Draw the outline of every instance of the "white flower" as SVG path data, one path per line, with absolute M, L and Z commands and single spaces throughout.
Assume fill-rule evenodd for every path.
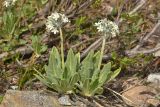
M 47 31 L 54 32 L 52 33 L 57 34 L 59 32 L 59 28 L 63 26 L 63 24 L 68 23 L 66 22 L 71 22 L 69 20 L 65 15 L 60 13 L 55 12 L 53 13 L 49 16 L 48 17 L 46 24 L 46 27 Z
M 55 35 L 56 34 L 59 32 L 58 29 L 54 28 L 56 29 L 52 29 L 52 31 Z
M 101 32 L 107 35 L 115 36 L 117 36 L 115 35 L 119 33 L 119 29 L 117 25 L 115 25 L 117 24 L 113 22 L 108 20 L 105 18 L 105 19 L 98 21 L 100 22 L 95 23 L 96 28 L 97 26 L 98 32 Z
M 56 12 L 50 16 L 48 17 L 51 17 L 57 21 L 58 19 L 59 17 L 60 19 L 60 15 Z
M 3 2 L 3 6 L 8 7 L 15 5 L 15 2 L 18 0 L 6 0 Z
M 18 86 L 11 86 L 10 85 L 11 89 L 15 90 L 18 89 Z
M 4 1 L 3 4 L 3 6 L 8 7 L 10 6 L 10 2 Z
M 65 23 L 70 22 L 68 18 L 63 14 L 62 15 L 62 21 Z

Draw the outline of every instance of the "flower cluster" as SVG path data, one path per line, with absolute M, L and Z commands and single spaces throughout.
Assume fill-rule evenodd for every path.
M 117 25 L 115 25 L 117 24 L 113 22 L 106 19 L 106 18 L 101 20 L 97 23 L 95 23 L 96 28 L 97 26 L 98 32 L 101 32 L 107 35 L 115 36 L 117 36 L 115 35 L 119 33 L 119 29 Z
M 6 0 L 3 2 L 3 6 L 8 7 L 15 5 L 15 2 L 18 0 Z
M 53 13 L 49 16 L 48 17 L 46 24 L 46 29 L 49 31 L 54 33 L 55 34 L 59 32 L 59 28 L 64 24 L 68 22 L 70 22 L 67 17 L 63 14 L 55 12 Z

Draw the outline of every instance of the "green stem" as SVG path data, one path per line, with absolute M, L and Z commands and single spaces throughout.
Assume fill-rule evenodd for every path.
M 61 55 L 62 65 L 63 70 L 64 68 L 64 50 L 63 45 L 64 47 L 63 42 L 63 37 L 62 30 L 63 29 L 59 28 L 60 33 L 60 37 L 61 41 L 60 40 L 61 46 Z
M 102 46 L 100 56 L 99 64 L 98 65 L 98 69 L 100 69 L 101 65 L 104 52 L 106 40 L 106 33 L 103 37 Z

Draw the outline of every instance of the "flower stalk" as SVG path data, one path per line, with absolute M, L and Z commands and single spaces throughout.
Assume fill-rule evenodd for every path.
M 100 57 L 98 67 L 99 71 L 101 66 L 101 65 L 103 57 L 103 56 L 105 49 L 106 37 L 106 33 L 105 36 L 102 37 L 102 45 Z
M 60 40 L 61 48 L 61 55 L 62 65 L 63 70 L 64 68 L 64 46 L 63 41 L 64 43 L 62 30 L 63 29 L 59 28 L 60 36 L 61 42 Z

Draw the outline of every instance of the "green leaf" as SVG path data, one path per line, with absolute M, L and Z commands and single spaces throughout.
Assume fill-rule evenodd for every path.
M 76 88 L 76 92 L 81 93 L 83 89 L 83 87 L 82 83 L 78 82 L 80 83 L 75 83 Z
M 32 48 L 37 55 L 41 55 L 41 53 L 45 52 L 47 48 L 47 46 L 46 45 L 42 45 L 40 37 L 36 36 L 33 36 L 31 37 L 32 41 Z
M 69 85 L 73 86 L 78 82 L 79 78 L 79 76 L 77 72 L 75 75 L 74 73 L 74 75 L 71 79 L 69 83 Z
M 119 72 L 120 74 L 121 68 L 120 68 L 118 69 L 113 72 L 112 73 L 110 80 L 110 81 L 113 80 L 117 75 L 118 77 Z
M 67 58 L 65 65 L 65 66 L 69 72 L 69 75 L 72 75 L 76 72 L 77 68 L 77 59 L 72 50 L 71 48 L 68 53 Z
M 84 16 L 82 17 L 81 17 L 77 19 L 76 20 L 75 24 L 77 25 L 75 26 L 79 26 L 84 23 L 85 23 L 86 17 Z
M 112 59 L 116 60 L 117 56 L 118 57 L 116 52 L 113 52 L 111 53 Z
M 95 94 L 93 93 L 95 89 L 99 86 L 99 82 L 98 78 L 90 84 L 89 91 L 90 93 Z
M 90 84 L 90 79 L 87 78 L 83 81 L 85 81 L 83 84 L 83 90 L 81 91 L 88 93 Z
M 42 53 L 46 51 L 47 50 L 47 46 L 45 45 L 44 44 L 41 48 L 40 52 Z
M 105 65 L 104 66 L 101 72 L 100 73 L 99 81 L 102 85 L 103 84 L 109 79 L 110 79 L 109 73 L 110 75 L 111 71 L 111 62 L 110 62 Z
M 65 68 L 64 72 L 63 73 L 63 79 L 71 78 L 70 77 L 70 75 L 68 69 Z
M 97 68 L 93 73 L 92 77 L 92 81 L 95 81 L 99 76 L 100 70 Z
M 94 53 L 92 50 L 82 62 L 82 64 L 80 72 L 79 72 L 82 79 L 83 81 L 83 78 L 91 78 L 91 77 L 93 74 L 92 73 L 94 69 L 93 57 Z
M 56 76 L 52 74 L 51 75 L 47 75 L 43 78 L 46 79 L 49 83 L 57 85 L 58 83 L 59 85 L 58 80 L 61 78 Z
M 49 87 L 52 88 L 48 83 L 48 81 L 44 78 L 36 74 L 34 74 L 36 77 L 37 78 L 44 84 Z
M 53 73 L 53 75 L 57 76 L 61 75 L 62 72 L 61 67 L 61 59 L 58 51 L 57 48 L 54 47 L 51 52 L 49 60 L 49 63 L 47 67 L 46 66 L 47 73 L 46 71 L 47 75 L 49 75 Z
M 93 63 L 94 61 L 94 69 L 97 69 L 99 64 L 100 54 L 99 50 L 94 56 Z
M 69 88 L 68 90 L 69 85 L 67 80 L 66 79 L 62 79 L 61 78 L 60 83 L 62 89 L 61 90 L 65 91 L 63 92 L 70 90 Z
M 92 93 L 92 95 L 98 94 L 102 94 L 104 90 L 103 89 L 102 87 L 97 87 Z
M 26 40 L 20 39 L 19 38 L 20 45 L 24 45 L 28 42 Z

